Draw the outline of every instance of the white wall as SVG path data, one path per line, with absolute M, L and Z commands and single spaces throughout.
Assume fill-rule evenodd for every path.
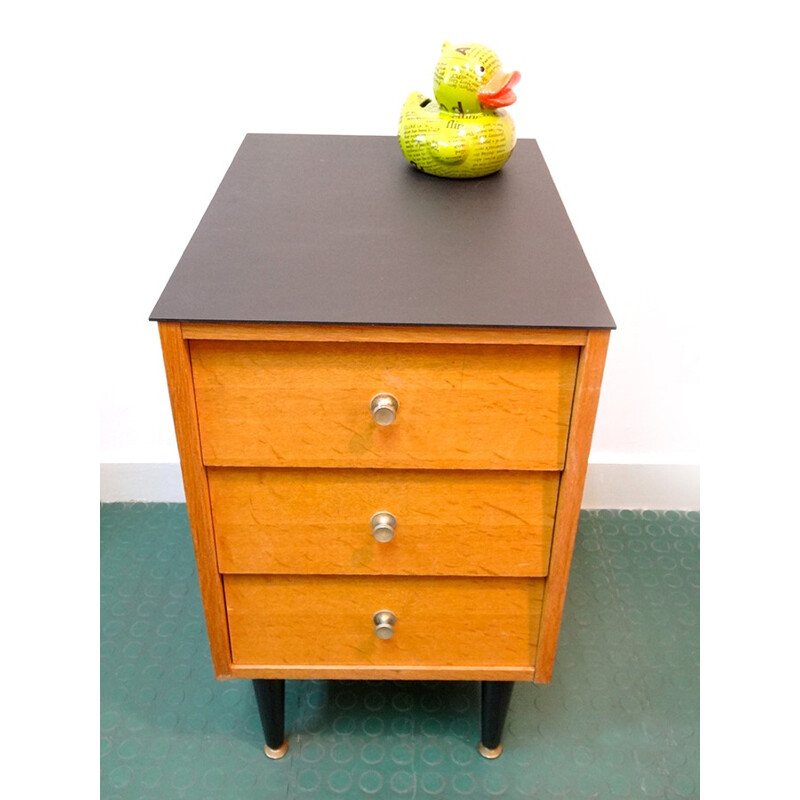
M 705 157 L 698 122 L 708 100 L 697 88 L 698 70 L 706 66 L 702 38 L 710 27 L 696 3 L 654 4 L 639 2 L 525 3 L 497 6 L 470 1 L 419 6 L 367 2 L 315 5 L 230 2 L 225 4 L 142 2 L 108 14 L 101 59 L 90 67 L 95 84 L 88 120 L 108 195 L 90 222 L 103 256 L 101 369 L 102 375 L 100 462 L 109 465 L 175 464 L 177 456 L 155 325 L 146 319 L 246 131 L 394 135 L 402 99 L 413 89 L 430 91 L 431 74 L 442 40 L 484 42 L 498 51 L 505 65 L 523 73 L 512 112 L 520 137 L 537 138 L 619 328 L 613 334 L 591 459 L 598 505 L 698 507 L 700 361 L 698 351 L 700 313 L 698 229 L 707 211 L 696 181 Z M 597 470 L 605 465 L 650 465 L 655 490 L 669 473 L 680 486 L 673 495 L 648 497 L 640 485 L 629 498 L 618 481 L 607 481 Z M 104 474 L 104 499 L 149 499 L 147 483 L 110 468 Z M 652 466 L 665 465 L 666 473 L 652 473 Z

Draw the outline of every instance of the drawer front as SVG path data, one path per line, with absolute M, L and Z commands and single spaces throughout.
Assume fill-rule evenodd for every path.
M 559 473 L 302 469 L 258 469 L 210 468 L 208 474 L 220 571 L 230 573 L 369 574 L 540 576 L 547 574 Z M 378 541 L 373 534 L 372 516 L 386 510 L 397 520 L 390 541 Z
M 564 346 L 424 345 L 400 344 L 196 341 L 190 346 L 203 460 L 210 466 L 258 466 L 555 470 L 563 467 L 579 348 Z M 370 410 L 370 400 L 378 393 L 392 393 L 400 404 L 395 422 L 385 426 L 376 425 Z
M 227 575 L 224 580 L 233 661 L 234 665 L 293 666 L 396 666 L 525 667 L 534 664 L 544 581 L 540 579 L 500 578 L 305 577 Z M 374 613 L 388 609 L 397 617 L 392 638 L 380 640 L 375 632 Z

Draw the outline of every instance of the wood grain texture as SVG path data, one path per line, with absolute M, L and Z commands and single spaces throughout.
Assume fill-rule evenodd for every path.
M 563 465 L 578 353 L 578 347 L 466 345 L 422 345 L 241 342 L 192 340 L 191 353 L 204 462 L 213 466 L 265 466 L 475 469 L 560 469 Z M 394 393 L 400 404 L 397 422 L 384 428 L 375 424 L 368 409 L 371 398 L 378 392 Z
M 444 326 L 323 325 L 274 324 L 252 323 L 201 323 L 184 322 L 182 328 L 184 338 L 214 340 L 272 341 L 364 342 L 399 343 L 537 345 L 582 346 L 586 341 L 587 331 L 582 329 L 514 328 L 489 328 Z
M 578 371 L 566 462 L 560 485 L 549 573 L 546 583 L 542 621 L 535 674 L 537 682 L 545 683 L 550 681 L 554 664 L 572 556 L 578 524 L 586 473 L 610 332 L 605 330 L 589 332 L 587 345 L 582 350 Z
M 500 680 L 515 681 L 532 681 L 534 677 L 534 666 L 508 667 L 497 667 L 388 665 L 379 667 L 351 665 L 347 666 L 266 664 L 248 665 L 239 665 L 233 664 L 229 678 L 271 678 L 309 680 L 414 680 L 437 681 L 441 680 L 466 681 Z
M 213 665 L 217 678 L 228 675 L 231 660 L 222 580 L 217 567 L 210 500 L 205 470 L 202 464 L 198 423 L 195 414 L 195 400 L 188 346 L 181 333 L 180 323 L 159 322 L 159 330 L 185 490 L 188 517 L 192 534 Z
M 231 573 L 248 573 L 543 576 L 547 573 L 559 473 L 441 471 L 257 469 L 209 468 L 208 474 L 220 571 Z M 373 539 L 370 518 L 378 511 L 389 511 L 398 519 L 395 535 L 391 542 L 381 543 Z
M 234 664 L 240 666 L 266 664 L 291 666 L 418 667 L 454 668 L 473 667 L 507 667 L 528 668 L 534 663 L 543 588 L 543 579 L 493 578 L 314 577 L 225 575 L 225 587 Z M 394 636 L 386 641 L 376 638 L 372 614 L 385 608 L 397 614 Z

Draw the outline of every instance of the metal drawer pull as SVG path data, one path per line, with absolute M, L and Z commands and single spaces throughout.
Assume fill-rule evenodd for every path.
M 383 543 L 389 542 L 393 539 L 397 522 L 395 516 L 390 513 L 385 511 L 374 513 L 371 518 L 370 523 L 372 527 L 372 534 L 376 541 Z
M 392 637 L 394 632 L 394 626 L 397 620 L 396 615 L 392 612 L 388 610 L 382 610 L 375 613 L 373 617 L 373 621 L 375 626 L 375 634 L 378 638 L 386 640 Z
M 381 426 L 387 426 L 391 424 L 395 421 L 399 406 L 397 398 L 388 393 L 378 393 L 372 399 L 370 405 L 371 412 L 375 423 Z

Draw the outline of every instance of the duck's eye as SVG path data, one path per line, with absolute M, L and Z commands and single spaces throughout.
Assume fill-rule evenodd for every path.
M 484 66 L 479 64 L 480 65 L 476 65 L 475 70 L 477 75 L 482 76 L 485 72 L 485 68 Z

